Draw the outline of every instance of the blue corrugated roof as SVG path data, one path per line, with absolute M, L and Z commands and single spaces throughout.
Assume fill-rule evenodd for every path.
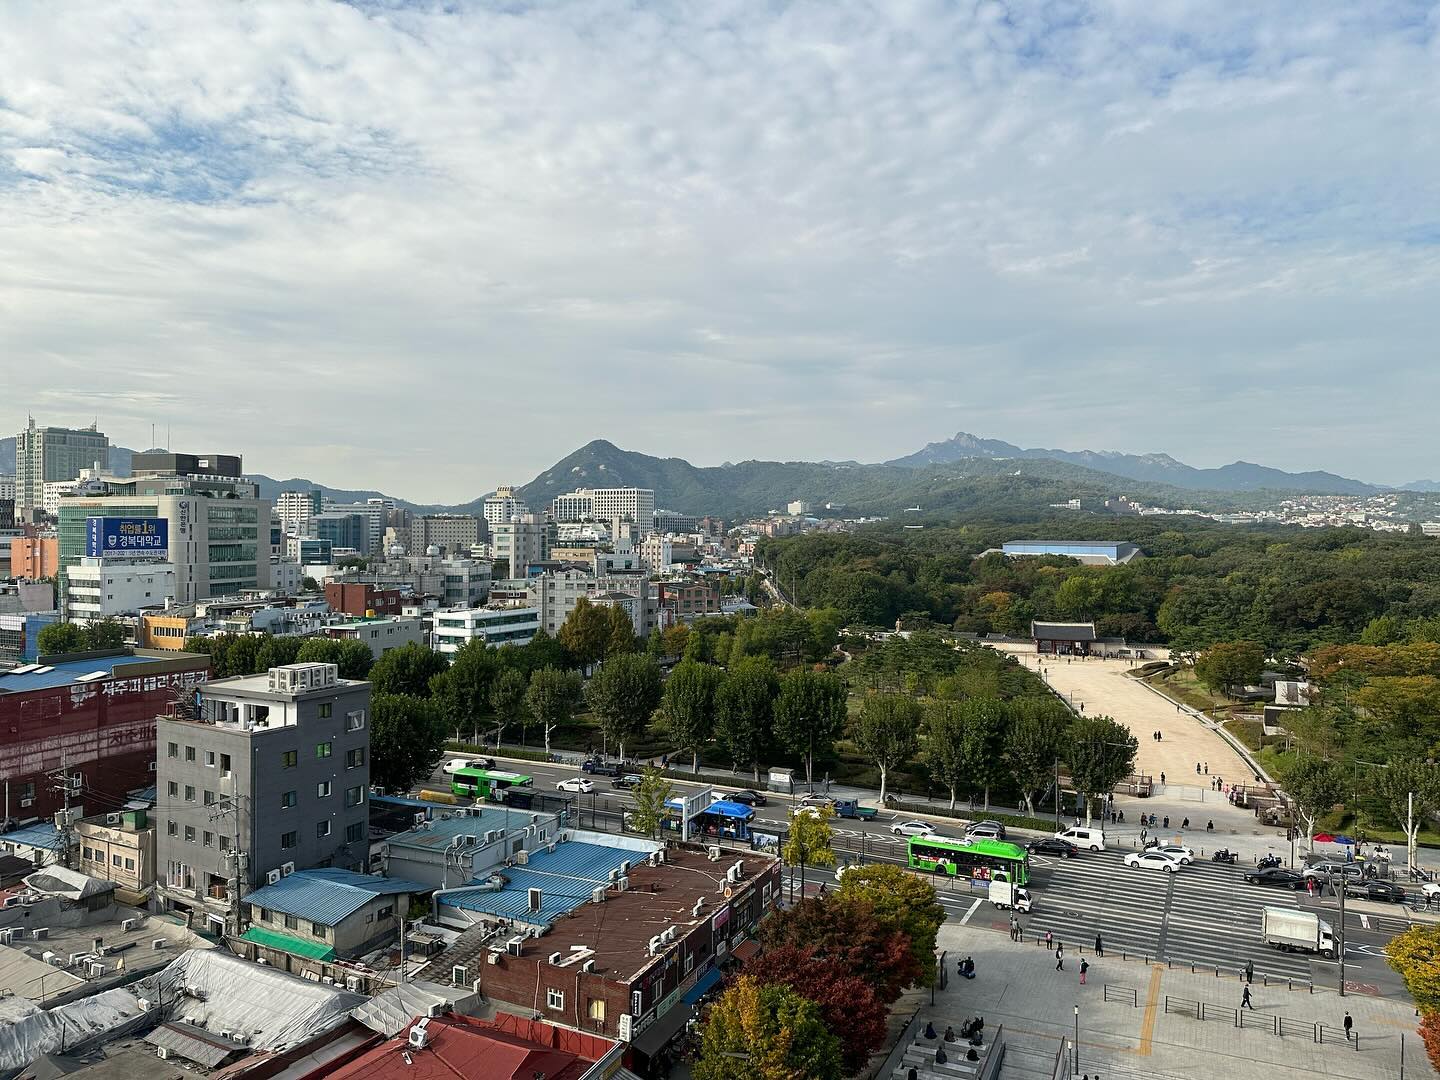
M 446 811 L 444 804 L 432 805 L 435 815 L 426 827 L 418 827 L 392 836 L 386 842 L 391 845 L 441 851 L 449 846 L 456 836 L 467 834 L 477 835 L 483 838 L 484 833 L 493 830 L 520 829 L 531 822 L 532 811 L 484 807 L 478 816 L 463 815 L 463 807 Z M 553 814 L 539 813 L 541 822 L 553 827 L 556 820 Z M 445 811 L 456 815 L 447 819 L 442 816 Z
M 508 880 L 501 890 L 479 888 L 456 890 L 445 895 L 445 903 L 461 909 L 547 926 L 563 915 L 590 901 L 594 888 L 609 884 L 609 873 L 627 861 L 634 865 L 646 858 L 646 852 L 577 841 L 559 844 L 553 853 L 543 850 L 530 856 L 527 865 L 501 868 L 497 871 Z M 537 913 L 529 909 L 529 890 L 533 888 L 541 890 L 541 907 Z
M 332 927 L 379 895 L 410 893 L 422 894 L 430 892 L 430 887 L 412 881 L 391 879 L 334 868 L 322 868 L 294 872 L 276 883 L 246 894 L 244 902 Z
M 18 844 L 34 848 L 43 848 L 53 851 L 59 851 L 61 847 L 60 835 L 53 824 L 48 822 L 39 822 L 23 826 L 0 835 L 0 841 Z
M 723 800 L 717 800 L 704 810 L 703 813 L 713 814 L 749 820 L 755 815 L 753 809 L 741 803 Z
M 77 677 L 98 671 L 104 671 L 113 675 L 116 669 L 128 665 L 142 663 L 155 663 L 155 657 L 111 656 L 101 658 L 72 661 L 56 664 L 49 672 L 33 672 L 18 674 L 14 672 L 0 673 L 0 694 L 30 691 L 72 685 Z

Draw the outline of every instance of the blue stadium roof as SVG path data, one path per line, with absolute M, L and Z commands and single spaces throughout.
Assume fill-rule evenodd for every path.
M 431 891 L 429 886 L 401 879 L 391 879 L 334 868 L 322 868 L 295 872 L 270 885 L 246 894 L 244 902 L 333 927 L 377 896 L 410 893 L 423 894 Z
M 618 870 L 622 861 L 634 864 L 643 861 L 647 853 L 639 850 L 612 847 L 580 841 L 571 841 L 558 845 L 554 853 L 543 850 L 530 856 L 527 865 L 499 868 L 506 881 L 502 888 L 468 887 L 445 893 L 444 903 L 470 911 L 547 927 L 557 919 L 590 901 L 594 888 L 609 885 L 609 871 Z M 530 911 L 529 890 L 533 888 L 541 890 L 541 906 L 538 912 Z M 487 880 L 487 876 L 475 879 L 479 882 Z
M 19 669 L 0 673 L 0 694 L 31 691 L 73 685 L 78 677 L 97 672 L 105 672 L 108 677 L 114 675 L 116 670 L 128 665 L 154 663 L 157 658 L 149 657 L 124 655 L 82 660 L 68 661 L 50 666 L 40 665 L 41 669 L 23 672 Z M 120 677 L 125 677 L 122 671 Z

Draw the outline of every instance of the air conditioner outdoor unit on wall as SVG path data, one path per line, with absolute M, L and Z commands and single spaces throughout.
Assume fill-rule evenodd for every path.
M 281 873 L 279 869 L 273 869 L 266 872 L 266 882 L 271 885 L 276 884 L 281 878 Z

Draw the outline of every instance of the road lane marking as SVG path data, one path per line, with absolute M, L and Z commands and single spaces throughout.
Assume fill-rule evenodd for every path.
M 1152 1043 L 1160 994 L 1160 989 L 1164 967 L 1157 964 L 1152 966 L 1152 971 L 1148 989 L 1137 1054 L 1143 1056 L 1150 1056 L 1152 1051 Z
M 966 925 L 975 912 L 984 901 L 977 897 L 971 905 L 969 909 L 960 921 L 961 925 Z
M 1370 926 L 1369 916 L 1365 913 L 1358 913 L 1358 915 L 1362 928 L 1369 930 Z

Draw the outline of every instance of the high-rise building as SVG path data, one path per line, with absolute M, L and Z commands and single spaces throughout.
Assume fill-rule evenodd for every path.
M 364 555 L 380 554 L 388 517 L 387 500 L 373 499 L 363 503 L 341 503 L 327 498 L 324 503 L 324 514 L 341 514 L 360 515 L 365 521 L 365 538 L 364 543 L 344 546 L 353 546 Z M 324 536 L 324 533 L 317 532 L 313 535 Z
M 93 425 L 86 429 L 72 429 L 57 427 L 37 427 L 32 417 L 27 428 L 18 433 L 16 439 L 16 511 L 22 516 L 43 506 L 43 485 L 48 481 L 72 480 L 78 478 L 82 469 L 91 468 L 107 469 L 109 462 L 109 439 Z
M 364 871 L 368 862 L 369 711 L 370 683 L 340 679 L 335 664 L 295 664 L 271 669 L 265 674 L 206 682 L 194 717 L 160 717 L 155 722 L 158 890 L 166 910 L 191 910 L 208 930 L 240 933 L 235 917 L 243 894 L 297 869 L 327 866 Z
M 480 542 L 480 520 L 471 515 L 447 514 L 415 516 L 411 521 L 407 549 L 410 555 L 425 555 L 429 546 L 434 545 L 444 549 L 444 553 L 450 555 L 468 555 L 471 548 Z
M 335 549 L 351 549 L 365 556 L 371 553 L 371 524 L 366 514 L 328 510 L 313 517 L 309 526 L 310 534 L 315 538 L 329 541 Z
M 276 499 L 275 508 L 285 534 L 289 536 L 304 536 L 311 535 L 309 531 L 311 520 L 324 509 L 320 490 L 314 489 L 309 491 L 285 491 L 278 494 Z
M 556 524 L 539 514 L 519 514 L 511 520 L 492 525 L 492 552 L 495 559 L 506 561 L 510 578 L 525 577 L 527 566 L 548 561 L 556 535 Z
M 558 496 L 552 503 L 551 512 L 557 523 L 590 519 L 604 522 L 623 521 L 633 523 L 640 535 L 653 531 L 655 518 L 655 495 L 654 490 L 628 487 L 618 488 L 579 489 L 574 492 Z
M 528 508 L 516 495 L 515 489 L 509 486 L 499 486 L 493 495 L 485 499 L 483 505 L 483 518 L 490 527 L 507 522 L 520 515 L 528 514 Z

